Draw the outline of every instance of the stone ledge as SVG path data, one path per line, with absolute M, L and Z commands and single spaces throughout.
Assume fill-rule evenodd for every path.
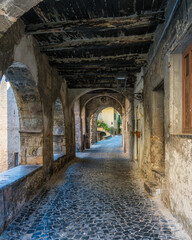
M 32 174 L 40 168 L 43 166 L 39 165 L 21 165 L 7 171 L 0 173 L 0 189 L 6 188 L 9 185 L 23 179 L 31 174 Z
M 1 179 L 2 181 L 0 191 L 0 233 L 5 229 L 7 225 L 11 222 L 27 201 L 34 195 L 35 195 L 42 186 L 45 180 L 43 172 L 43 168 L 40 166 L 35 166 L 31 165 L 31 166 L 22 165 L 15 168 L 9 170 L 1 174 Z M 10 175 L 13 174 L 13 176 Z
M 27 202 L 34 196 L 37 194 L 42 187 L 45 187 L 46 179 L 45 173 L 43 171 L 43 167 L 38 165 L 21 165 L 17 167 L 9 170 L 0 174 L 0 233 L 4 231 L 7 226 L 15 217 L 24 205 Z M 58 173 L 66 164 L 74 158 L 73 154 L 66 156 L 60 156 L 57 160 L 53 161 L 54 174 Z
M 149 195 L 153 197 L 159 195 L 161 192 L 161 190 L 159 186 L 155 183 L 150 181 L 146 181 L 145 183 L 144 181 L 144 188 Z

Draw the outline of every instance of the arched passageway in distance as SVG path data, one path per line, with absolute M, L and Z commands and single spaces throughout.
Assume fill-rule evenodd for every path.
M 18 126 L 15 128 L 19 128 L 19 134 L 17 134 L 15 146 L 20 146 L 19 150 L 15 153 L 15 161 L 19 161 L 20 164 L 26 164 L 30 165 L 43 163 L 43 134 L 42 111 L 42 107 L 36 81 L 34 79 L 29 69 L 23 64 L 19 62 L 15 62 L 6 70 L 5 75 L 8 82 L 13 90 L 12 95 L 12 103 L 10 103 L 14 109 L 17 104 L 19 120 L 19 127 Z M 9 110 L 14 114 L 15 109 Z M 6 94 L 10 93 L 8 88 L 8 90 Z M 8 146 L 10 143 L 8 140 Z M 13 94 L 15 98 L 14 101 Z M 6 128 L 9 126 L 5 126 Z M 3 130 L 6 131 L 6 129 Z
M 56 159 L 61 156 L 66 154 L 66 145 L 65 132 L 64 113 L 62 103 L 60 99 L 58 98 L 57 98 L 54 105 L 54 109 L 53 126 L 53 149 L 54 159 Z
M 93 144 L 97 141 L 97 136 L 96 131 L 93 131 L 93 129 L 96 129 L 97 121 L 97 116 L 102 109 L 109 107 L 115 108 L 119 112 L 121 116 L 122 126 L 121 135 L 122 133 L 122 143 L 124 152 L 127 153 L 127 158 L 132 160 L 133 154 L 133 137 L 131 133 L 133 125 L 133 119 L 132 102 L 122 94 L 114 90 L 103 89 L 100 89 L 88 92 L 87 92 L 74 102 L 75 127 L 75 132 L 76 152 L 82 151 L 89 148 Z M 91 128 L 93 124 L 95 127 Z
M 90 121 L 90 138 L 91 144 L 93 144 L 99 141 L 116 135 L 120 135 L 122 131 L 122 118 L 118 111 L 112 107 L 106 107 L 108 108 L 100 107 L 102 108 L 98 110 L 93 114 L 92 115 Z
M 96 115 L 101 111 L 106 108 L 110 107 L 116 109 L 122 116 L 124 109 L 121 103 L 115 99 L 109 96 L 99 96 L 101 97 L 96 97 L 87 102 L 86 107 L 86 148 L 90 148 L 92 144 L 94 144 L 97 140 L 96 128 L 97 120 Z
M 13 90 L 5 75 L 1 78 L 0 85 L 0 114 L 1 112 L 0 119 L 0 172 L 2 172 L 19 165 L 20 163 L 20 144 L 19 121 L 19 115 L 16 101 Z
M 88 147 L 92 144 L 90 141 L 90 121 L 89 123 L 90 117 L 93 113 L 93 112 L 97 111 L 99 107 L 105 107 L 106 109 L 107 105 L 112 107 L 116 106 L 119 110 L 119 111 L 124 113 L 125 101 L 125 96 L 116 90 L 108 89 L 98 89 L 94 90 L 90 89 L 91 90 L 80 90 L 80 88 L 77 92 L 77 90 L 70 90 L 70 98 L 73 103 L 75 119 L 75 136 L 76 148 L 76 152 L 82 151 Z M 91 114 L 89 111 L 89 104 L 90 103 L 92 104 L 91 108 Z M 91 103 L 94 103 L 95 100 L 95 105 Z

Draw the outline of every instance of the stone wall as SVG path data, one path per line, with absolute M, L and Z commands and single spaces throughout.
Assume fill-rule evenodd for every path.
M 137 160 L 140 168 L 142 165 L 144 150 L 144 138 L 145 140 L 144 133 L 144 104 L 143 100 L 139 101 L 138 99 L 134 99 L 134 117 L 135 121 L 134 132 L 134 160 Z M 134 93 L 143 93 L 144 82 L 143 75 L 143 70 L 137 75 L 137 79 L 134 90 Z M 138 137 L 136 133 L 137 131 L 140 132 L 140 137 Z
M 24 174 L 21 178 L 14 182 L 3 187 L 0 187 L 0 216 L 1 214 L 0 223 L 0 232 L 2 232 L 7 225 L 12 221 L 22 207 L 33 195 L 37 194 L 38 189 L 43 185 L 44 178 L 43 175 L 42 167 L 38 168 L 35 167 L 33 171 L 32 169 L 29 174 L 25 175 Z M 20 166 L 16 168 L 19 168 L 24 166 Z M 21 168 L 21 173 L 22 173 L 24 169 L 22 170 Z M 9 173 L 10 169 L 7 173 L 8 175 Z M 10 170 L 13 171 L 13 169 Z
M 154 92 L 163 81 L 164 87 L 164 124 L 165 162 L 165 177 L 161 177 L 162 198 L 164 202 L 181 221 L 192 236 L 192 197 L 191 199 L 192 193 L 192 160 L 192 144 L 192 138 L 191 134 L 182 134 L 182 64 L 181 59 L 182 53 L 192 42 L 192 5 L 191 1 L 174 1 L 170 0 L 167 6 L 166 15 L 166 20 L 165 24 L 158 27 L 155 37 L 155 42 L 151 49 L 149 57 L 149 65 L 145 70 L 144 102 L 145 132 L 144 131 L 145 140 L 143 162 L 142 160 L 141 168 L 144 173 L 149 179 L 153 177 L 154 158 L 153 149 L 153 128 L 155 116 L 154 115 L 155 110 L 153 102 Z M 168 26 L 167 22 L 171 23 Z M 163 30 L 165 26 L 166 31 Z M 171 20 L 169 18 L 173 16 Z M 158 158 L 158 152 L 156 157 Z
M 3 35 L 3 33 L 5 33 L 17 20 L 17 19 L 34 6 L 38 4 L 41 0 L 19 0 L 21 1 L 13 0 L 7 0 L 5 1 L 1 1 L 0 4 L 0 39 Z
M 34 166 L 19 166 L 14 169 L 11 169 L 11 172 L 9 173 L 10 170 L 5 173 L 6 174 L 5 178 L 10 175 L 8 182 L 8 184 L 4 184 L 4 186 L 0 186 L 0 217 L 1 215 L 0 222 L 0 234 L 4 230 L 11 221 L 15 218 L 26 202 L 33 198 L 38 192 L 39 194 L 39 189 L 46 190 L 46 186 L 45 182 L 46 178 L 42 167 L 36 165 Z M 73 156 L 63 156 L 55 160 L 53 164 L 53 172 L 55 176 L 63 167 L 67 167 L 67 165 L 73 158 Z M 11 182 L 11 176 L 14 176 L 14 170 L 16 170 L 16 180 Z
M 127 98 L 125 101 L 125 111 L 124 115 L 122 119 L 123 123 L 124 139 L 124 150 L 126 154 L 127 152 L 127 158 L 131 160 L 133 160 L 133 137 L 131 133 L 134 129 L 133 122 L 133 113 L 134 109 L 133 106 L 133 102 L 130 102 Z

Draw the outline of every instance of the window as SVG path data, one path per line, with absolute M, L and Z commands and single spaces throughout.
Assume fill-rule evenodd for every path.
M 15 167 L 19 165 L 19 153 L 15 153 L 14 156 L 15 163 Z
M 114 120 L 116 120 L 116 113 L 114 113 Z
M 182 114 L 183 122 L 182 120 L 183 129 L 183 133 L 192 133 L 192 45 L 191 45 L 184 51 L 183 56 L 183 91 L 182 104 L 183 108 L 182 110 Z

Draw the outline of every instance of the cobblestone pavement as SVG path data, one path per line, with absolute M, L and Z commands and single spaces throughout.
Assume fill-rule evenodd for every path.
M 93 240 L 100 239 L 113 240 L 130 239 L 134 240 L 139 239 L 146 240 L 150 239 L 175 240 L 188 239 L 180 227 L 172 217 L 167 216 L 159 210 L 158 204 L 146 195 L 143 188 L 143 183 L 138 173 L 133 164 L 126 159 L 120 148 L 121 138 L 118 136 L 98 143 L 84 153 L 79 154 L 78 157 L 83 159 L 79 160 L 71 165 L 66 172 L 62 171 L 58 177 L 57 181 L 49 185 L 49 189 L 43 191 L 25 206 L 22 211 L 1 236 L 0 239 L 12 240 L 27 239 L 61 239 L 65 240 L 80 239 L 89 239 Z

